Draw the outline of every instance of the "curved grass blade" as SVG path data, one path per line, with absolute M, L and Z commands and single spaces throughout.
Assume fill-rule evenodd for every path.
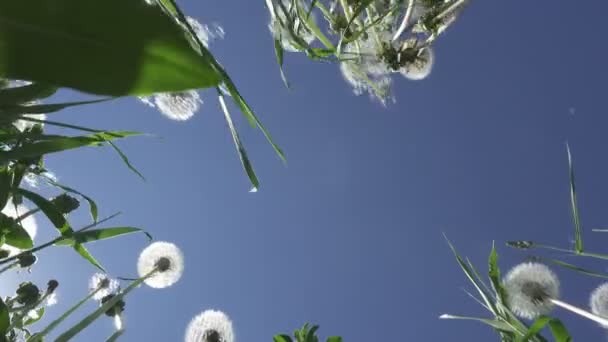
M 577 272 L 585 275 L 599 278 L 608 279 L 608 274 L 590 270 L 565 262 L 556 259 L 536 257 L 537 258 L 544 261 L 549 262 L 554 264 Z
M 98 207 L 96 203 L 93 199 L 86 195 L 74 189 L 67 186 L 63 185 L 48 177 L 44 176 L 44 179 L 50 184 L 63 190 L 80 196 L 88 202 L 91 216 L 94 222 L 97 222 L 98 218 Z
M 290 85 L 286 77 L 283 66 L 284 64 L 284 50 L 282 45 L 280 39 L 274 39 L 274 43 L 275 53 L 280 70 L 281 77 L 285 86 L 289 89 Z
M 0 106 L 21 104 L 44 99 L 54 95 L 58 89 L 57 87 L 41 83 L 35 83 L 24 86 L 7 88 L 0 90 Z
M 273 338 L 273 342 L 292 342 L 291 336 L 283 334 L 281 335 L 275 335 Z
M 146 180 L 142 173 L 134 167 L 126 155 L 115 143 L 110 140 L 105 141 L 118 153 L 120 157 L 123 162 L 129 169 L 130 170 L 138 176 L 145 182 Z
M 332 336 L 327 338 L 326 342 L 341 342 L 343 341 L 342 337 L 338 336 Z
M 225 118 L 229 128 L 242 165 L 245 170 L 254 189 L 259 189 L 259 182 L 252 165 L 248 158 L 247 153 L 234 126 L 233 122 L 225 102 L 224 97 L 220 90 L 218 88 L 218 97 L 220 104 L 220 106 L 225 116 Z
M 96 133 L 86 136 L 75 136 L 71 137 L 65 136 L 53 136 L 47 135 L 41 136 L 44 140 L 24 145 L 8 151 L 0 151 L 0 162 L 4 161 L 38 157 L 47 154 L 88 146 L 97 146 L 105 142 L 115 139 L 139 135 L 140 133 L 136 132 L 122 131 L 111 131 L 109 132 L 102 132 Z

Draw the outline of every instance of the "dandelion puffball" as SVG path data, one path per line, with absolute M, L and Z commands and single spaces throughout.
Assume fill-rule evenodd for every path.
M 550 312 L 554 306 L 550 299 L 557 299 L 559 295 L 559 281 L 555 274 L 546 266 L 542 264 L 533 262 L 526 262 L 518 265 L 511 269 L 505 277 L 503 284 L 507 294 L 507 303 L 514 313 L 522 318 L 533 319 Z
M 428 77 L 432 70 L 434 63 L 434 51 L 428 47 L 421 50 L 417 58 L 412 62 L 407 64 L 400 69 L 400 73 L 406 78 L 410 80 L 422 80 Z
M 161 113 L 170 119 L 178 121 L 184 121 L 190 119 L 199 109 L 202 102 L 198 93 L 198 92 L 192 90 L 188 91 L 175 93 L 162 93 L 154 96 L 154 103 Z
M 164 288 L 172 285 L 180 279 L 183 273 L 184 264 L 183 261 L 183 255 L 180 249 L 172 243 L 159 241 L 151 244 L 142 251 L 139 257 L 137 266 L 140 277 L 149 276 L 144 282 L 149 286 L 155 288 Z M 154 269 L 158 270 L 151 275 L 149 275 Z
M 234 334 L 231 320 L 223 312 L 214 310 L 206 310 L 193 318 L 186 329 L 185 342 L 234 342 Z
M 91 278 L 89 282 L 89 291 L 98 291 L 93 295 L 93 299 L 100 300 L 105 297 L 115 292 L 118 288 L 119 284 L 117 280 L 111 278 L 107 275 L 102 273 L 95 273 Z
M 604 283 L 598 287 L 591 293 L 590 300 L 590 305 L 592 312 L 596 315 L 603 317 L 608 318 L 608 283 Z M 608 326 L 604 327 L 608 328 Z

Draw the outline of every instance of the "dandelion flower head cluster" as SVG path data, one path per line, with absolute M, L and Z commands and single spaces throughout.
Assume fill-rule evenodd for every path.
M 541 315 L 549 313 L 553 308 L 553 304 L 550 300 L 559 298 L 559 281 L 556 275 L 545 265 L 534 262 L 527 262 L 518 265 L 511 269 L 505 277 L 503 283 L 507 296 L 507 304 L 515 314 L 523 318 L 530 319 L 534 319 Z

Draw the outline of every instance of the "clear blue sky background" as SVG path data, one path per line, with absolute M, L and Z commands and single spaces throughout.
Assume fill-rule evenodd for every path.
M 570 141 L 574 155 L 586 245 L 590 251 L 607 252 L 608 236 L 590 232 L 592 228 L 607 227 L 608 178 L 606 92 L 608 50 L 604 43 L 606 3 L 601 1 L 472 1 L 458 23 L 438 42 L 436 66 L 430 78 L 421 82 L 396 81 L 397 104 L 385 108 L 365 97 L 355 97 L 340 75 L 336 65 L 315 63 L 299 55 L 287 55 L 286 68 L 294 90 L 284 89 L 277 69 L 263 1 L 182 1 L 186 13 L 206 23 L 219 22 L 228 36 L 211 47 L 286 152 L 290 163 L 284 168 L 258 131 L 252 130 L 234 107 L 240 130 L 263 184 L 258 194 L 250 193 L 213 92 L 206 92 L 204 109 L 186 123 L 171 122 L 132 98 L 59 113 L 53 119 L 99 128 L 140 130 L 160 137 L 134 138 L 119 143 L 147 178 L 145 184 L 128 171 L 110 149 L 86 149 L 50 157 L 47 164 L 64 182 L 96 198 L 105 216 L 119 210 L 125 212 L 110 225 L 135 225 L 149 230 L 157 239 L 174 242 L 183 248 L 186 260 L 185 276 L 172 288 L 157 291 L 143 286 L 127 299 L 125 341 L 180 341 L 191 317 L 206 308 L 222 309 L 233 318 L 238 341 L 270 341 L 274 333 L 291 331 L 307 321 L 321 325 L 321 336 L 342 335 L 349 341 L 496 341 L 492 332 L 480 324 L 437 320 L 441 313 L 486 315 L 460 288 L 470 288 L 442 237 L 442 231 L 485 273 L 487 253 L 495 240 L 504 272 L 529 255 L 503 246 L 506 240 L 530 239 L 568 248 L 572 239 L 565 143 Z M 86 283 L 95 270 L 67 248 L 43 252 L 32 276 L 23 274 L 1 284 L 4 294 L 20 279 L 34 279 L 43 284 L 52 276 L 60 279 L 59 304 L 47 311 L 54 316 L 86 294 Z M 114 275 L 134 276 L 137 255 L 147 242 L 141 235 L 91 245 L 91 250 Z M 558 269 L 565 301 L 586 307 L 589 292 L 602 281 Z M 606 335 L 598 326 L 557 310 L 577 341 L 597 341 Z M 97 322 L 76 341 L 101 341 L 113 331 L 110 319 Z M 568 261 L 605 271 L 607 263 L 565 257 Z M 56 234 L 41 216 L 38 243 Z M 75 226 L 87 223 L 86 209 L 71 217 Z M 83 99 L 81 94 L 62 92 L 55 100 Z

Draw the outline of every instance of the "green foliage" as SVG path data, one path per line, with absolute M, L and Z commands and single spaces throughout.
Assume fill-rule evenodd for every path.
M 276 342 L 319 342 L 319 338 L 316 333 L 319 328 L 319 325 L 311 325 L 307 322 L 303 327 L 294 331 L 293 334 L 294 340 L 290 335 L 284 334 L 278 334 L 273 337 L 273 341 Z M 332 336 L 327 338 L 326 342 L 342 342 L 342 337 Z
M 210 63 L 192 48 L 182 29 L 156 6 L 148 6 L 139 1 L 106 0 L 101 2 L 93 0 L 25 0 L 21 1 L 3 1 L 0 5 L 0 43 L 3 53 L 0 57 L 0 76 L 7 78 L 32 80 L 64 87 L 68 87 L 95 94 L 116 96 L 129 95 L 144 95 L 160 92 L 180 91 L 195 88 L 205 88 L 217 85 L 221 79 Z M 44 62 L 40 62 L 40 56 L 45 56 Z

